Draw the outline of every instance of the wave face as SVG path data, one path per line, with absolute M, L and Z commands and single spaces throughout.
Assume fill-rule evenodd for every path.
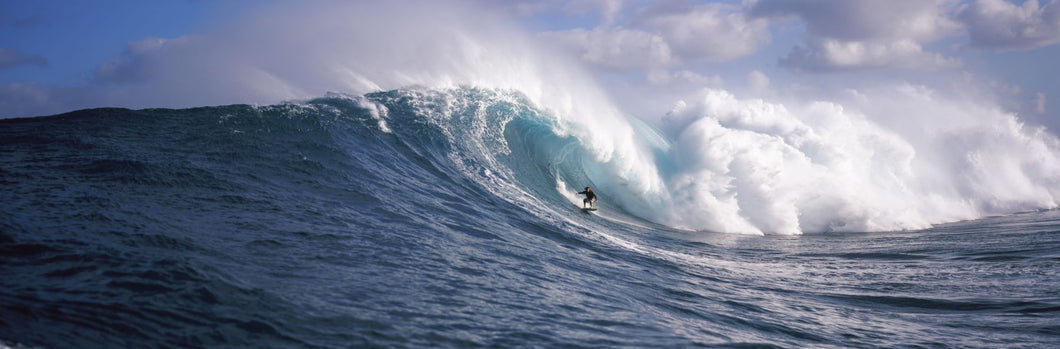
M 807 235 L 798 239 L 690 232 L 685 228 L 762 232 L 869 230 L 872 221 L 903 222 L 891 202 L 865 204 L 825 188 L 851 189 L 840 177 L 809 187 L 847 165 L 850 172 L 901 180 L 916 164 L 894 166 L 889 174 L 843 162 L 842 148 L 797 125 L 762 115 L 785 115 L 762 104 L 758 114 L 740 113 L 742 102 L 723 94 L 710 94 L 703 104 L 677 108 L 659 129 L 631 120 L 601 124 L 554 115 L 515 91 L 469 88 L 417 88 L 355 96 L 333 95 L 305 102 L 259 107 L 241 105 L 173 110 L 92 109 L 48 117 L 0 121 L 0 175 L 5 199 L 0 209 L 0 346 L 83 347 L 213 347 L 485 346 L 604 347 L 710 346 L 821 347 L 984 346 L 1018 343 L 1047 347 L 1057 343 L 1056 261 L 1060 260 L 1060 218 L 1051 210 L 900 233 Z M 912 149 L 872 128 L 850 138 L 877 141 L 867 163 L 910 158 Z M 601 211 L 585 215 L 574 192 L 589 184 L 600 194 Z M 874 200 L 893 190 L 901 200 L 919 192 L 888 187 L 870 190 Z M 818 190 L 818 199 L 799 195 Z M 805 170 L 791 178 L 788 168 Z

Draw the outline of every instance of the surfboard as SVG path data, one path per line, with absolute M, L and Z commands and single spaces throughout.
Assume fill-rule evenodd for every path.
M 587 213 L 590 212 L 595 211 L 598 209 L 596 208 L 582 208 L 582 211 Z

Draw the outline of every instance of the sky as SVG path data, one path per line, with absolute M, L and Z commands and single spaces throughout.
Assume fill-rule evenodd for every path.
M 951 103 L 969 103 L 1015 115 L 1026 124 L 1060 131 L 1060 21 L 1058 0 L 851 0 L 637 1 L 633 0 L 397 1 L 196 1 L 0 1 L 0 117 L 37 116 L 93 107 L 178 107 L 239 103 L 266 104 L 321 96 L 328 92 L 357 93 L 444 81 L 451 83 L 480 83 L 523 88 L 530 85 L 504 83 L 502 78 L 525 79 L 527 65 L 533 65 L 542 80 L 556 80 L 568 73 L 539 74 L 553 66 L 575 67 L 577 80 L 590 80 L 624 112 L 649 119 L 659 117 L 705 88 L 726 90 L 742 98 L 842 101 L 892 87 L 913 86 L 930 91 Z M 449 52 L 443 43 L 462 46 L 458 53 Z M 469 74 L 468 65 L 485 68 Z M 551 82 L 537 81 L 538 88 Z

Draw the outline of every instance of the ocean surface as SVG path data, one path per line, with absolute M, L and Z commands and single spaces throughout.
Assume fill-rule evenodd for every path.
M 517 93 L 469 88 L 439 89 L 412 88 L 357 96 L 331 95 L 310 101 L 266 106 L 239 105 L 185 109 L 92 109 L 44 117 L 0 121 L 0 348 L 152 348 L 227 347 L 270 348 L 428 347 L 687 348 L 1060 348 L 1060 210 L 1037 210 L 895 231 L 807 231 L 800 235 L 718 233 L 670 225 L 622 198 L 622 185 L 606 179 L 582 140 Z M 595 187 L 602 203 L 595 214 L 582 212 L 574 192 L 587 185 Z

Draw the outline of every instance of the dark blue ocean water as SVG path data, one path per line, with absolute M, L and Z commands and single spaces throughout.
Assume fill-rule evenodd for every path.
M 248 347 L 271 348 L 424 347 L 529 347 L 1032 348 L 1060 347 L 1060 211 L 1031 212 L 942 225 L 922 231 L 756 236 L 680 231 L 645 221 L 619 207 L 604 207 L 596 214 L 585 214 L 556 192 L 556 177 L 576 186 L 593 180 L 582 170 L 577 139 L 556 134 L 548 120 L 516 94 L 472 89 L 437 91 L 412 89 L 356 97 L 332 96 L 299 104 L 213 107 L 176 110 L 95 109 L 48 117 L 0 120 L 0 347 L 83 348 Z

